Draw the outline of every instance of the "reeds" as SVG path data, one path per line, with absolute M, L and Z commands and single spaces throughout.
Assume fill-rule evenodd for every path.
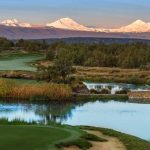
M 10 92 L 11 94 L 11 90 L 15 87 L 15 83 L 12 81 L 1 79 L 0 80 L 0 96 L 7 96 Z
M 60 84 L 50 83 L 32 84 L 17 84 L 10 82 L 12 81 L 0 80 L 0 96 L 3 97 L 8 97 L 20 99 L 31 99 L 31 97 L 34 101 L 34 98 L 38 98 L 43 99 L 41 98 L 45 99 L 46 98 L 48 100 L 67 100 L 71 98 L 71 93 L 72 93 L 71 89 L 68 85 Z

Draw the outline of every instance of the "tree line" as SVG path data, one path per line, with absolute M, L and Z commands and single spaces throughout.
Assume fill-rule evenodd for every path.
M 29 40 L 25 40 L 21 39 L 17 41 L 14 41 L 14 42 L 5 38 L 0 38 L 0 48 L 1 52 L 3 50 L 25 50 L 31 52 L 33 52 L 41 50 L 45 50 L 48 48 L 48 44 L 44 41 L 46 40 L 42 40 L 42 42 L 35 41 Z
M 9 50 L 18 49 L 25 50 L 31 52 L 36 52 L 40 50 L 47 52 L 46 59 L 53 61 L 59 56 L 60 57 L 65 57 L 71 64 L 79 66 L 103 67 L 110 67 L 131 68 L 150 68 L 150 46 L 147 44 L 140 42 L 124 44 L 115 44 L 95 43 L 91 44 L 79 43 L 77 44 L 61 42 L 61 41 L 50 44 L 46 43 L 45 40 L 41 40 L 40 42 L 36 41 L 28 40 L 24 40 L 22 39 L 15 42 L 10 41 L 5 38 L 0 38 L 0 50 Z
M 50 45 L 47 54 L 47 59 L 52 60 L 58 57 L 60 52 L 61 53 L 61 57 L 65 57 L 69 60 L 71 60 L 73 65 L 81 66 L 102 67 L 110 67 L 131 68 L 140 68 L 150 66 L 150 46 L 146 44 L 140 42 L 136 43 L 122 44 L 106 44 L 102 43 L 96 44 L 68 44 L 61 42 L 57 42 L 59 43 L 54 43 Z

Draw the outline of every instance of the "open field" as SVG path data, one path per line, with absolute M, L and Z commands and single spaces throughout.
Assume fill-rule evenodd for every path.
M 141 84 L 145 83 L 150 84 L 150 72 L 149 70 L 131 69 L 127 69 L 113 68 L 95 67 L 84 67 L 78 66 L 80 67 L 76 67 L 76 72 L 75 77 L 76 77 L 82 80 L 96 82 L 113 82 L 130 83 Z
M 82 81 L 85 80 L 83 81 L 100 82 L 113 82 L 124 83 L 141 84 L 150 84 L 150 70 L 134 69 L 124 69 L 118 68 L 100 67 L 92 67 L 78 66 L 74 66 L 76 72 L 72 75 L 76 78 Z M 47 61 L 43 60 L 45 61 L 40 61 L 39 64 L 46 67 L 50 65 L 52 65 L 52 63 L 51 61 Z

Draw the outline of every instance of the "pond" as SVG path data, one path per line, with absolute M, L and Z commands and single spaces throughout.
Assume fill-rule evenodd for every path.
M 4 59 L 0 60 L 0 71 L 11 70 L 16 70 L 31 71 L 36 71 L 36 67 L 30 65 L 29 63 L 32 62 L 43 59 L 44 57 L 43 55 L 39 56 L 41 55 L 34 55 L 30 54 L 32 55 L 26 55 L 19 57 L 20 56 L 9 59 Z
M 43 103 L 39 104 L 33 103 L 12 103 L 0 102 L 0 118 L 2 119 L 3 118 L 7 119 L 11 121 L 17 119 L 27 121 L 29 122 L 34 121 L 39 122 L 46 123 L 49 121 L 59 122 L 64 124 L 75 125 L 85 125 L 101 127 L 114 129 L 128 134 L 134 135 L 147 140 L 150 140 L 150 104 L 141 104 L 125 102 L 119 102 L 115 101 L 111 100 L 113 101 L 108 101 L 106 102 L 100 101 L 80 103 L 57 103 L 55 102 L 47 104 Z

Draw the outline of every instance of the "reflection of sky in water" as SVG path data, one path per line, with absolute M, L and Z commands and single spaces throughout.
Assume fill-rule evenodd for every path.
M 75 125 L 88 125 L 109 128 L 121 131 L 125 133 L 131 134 L 145 139 L 150 140 L 150 104 L 136 104 L 124 102 L 116 102 L 112 101 L 104 103 L 102 102 L 97 101 L 92 103 L 89 102 L 82 105 L 78 105 L 74 108 L 75 104 L 69 104 L 63 105 L 57 104 L 10 104 L 6 103 L 0 104 L 0 118 L 6 118 L 10 120 L 18 119 L 26 121 L 44 121 L 42 122 L 49 121 L 54 121 L 61 122 L 66 124 Z
M 93 103 L 88 103 L 86 104 L 82 107 L 78 107 L 72 112 L 73 117 L 68 119 L 69 120 L 63 123 L 74 125 L 86 125 L 102 127 L 109 128 L 121 131 L 125 133 L 131 134 L 145 139 L 150 140 L 150 105 L 148 104 L 133 104 L 116 102 L 112 102 L 104 103 L 97 102 Z
M 39 121 L 43 118 L 41 117 L 34 112 L 34 107 L 32 107 L 32 109 L 27 108 L 29 107 L 25 107 L 28 105 L 18 104 L 19 105 L 14 104 L 8 105 L 10 104 L 0 104 L 0 118 L 6 118 L 10 121 L 15 120 L 21 120 L 29 122 L 35 121 L 33 120 Z

